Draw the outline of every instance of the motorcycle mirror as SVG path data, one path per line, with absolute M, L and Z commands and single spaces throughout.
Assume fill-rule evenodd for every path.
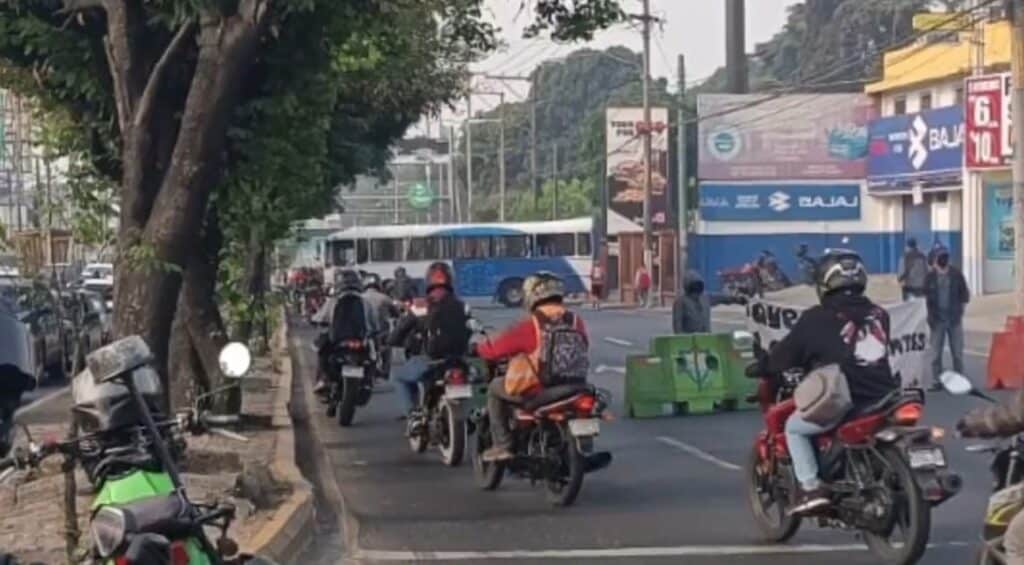
M 732 333 L 732 342 L 733 348 L 737 350 L 748 351 L 753 350 L 755 338 L 751 332 L 739 330 Z
M 971 393 L 974 389 L 973 385 L 969 379 L 963 375 L 953 371 L 946 371 L 940 375 L 940 382 L 947 392 L 956 395 L 966 395 Z
M 225 376 L 233 378 L 240 378 L 248 372 L 251 366 L 252 360 L 251 354 L 248 348 L 243 344 L 239 342 L 230 342 L 221 351 L 218 358 L 220 368 Z

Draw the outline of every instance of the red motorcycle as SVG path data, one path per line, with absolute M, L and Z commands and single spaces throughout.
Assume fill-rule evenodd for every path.
M 766 428 L 757 435 L 745 472 L 749 502 L 755 523 L 767 541 L 781 543 L 792 537 L 798 530 L 804 517 L 815 519 L 820 527 L 858 530 L 881 563 L 900 565 L 916 563 L 925 551 L 930 533 L 930 510 L 956 494 L 961 486 L 961 477 L 947 470 L 945 452 L 936 441 L 942 437 L 942 430 L 917 425 L 923 413 L 924 395 L 920 390 L 897 390 L 874 404 L 854 411 L 835 429 L 816 438 L 820 476 L 828 486 L 832 504 L 808 516 L 787 514 L 797 488 L 785 435 L 785 422 L 796 409 L 792 394 L 802 375 L 791 373 L 783 376 L 777 388 L 763 379 L 758 393 Z

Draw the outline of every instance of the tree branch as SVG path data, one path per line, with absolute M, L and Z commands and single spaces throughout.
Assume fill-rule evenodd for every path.
M 139 127 L 144 125 L 149 119 L 159 88 L 164 72 L 187 38 L 191 36 L 191 32 L 194 26 L 194 22 L 190 21 L 180 28 L 154 67 L 147 82 L 134 117 L 134 126 Z
M 58 14 L 69 14 L 95 8 L 104 8 L 103 0 L 64 0 L 63 4 L 63 8 L 57 11 Z

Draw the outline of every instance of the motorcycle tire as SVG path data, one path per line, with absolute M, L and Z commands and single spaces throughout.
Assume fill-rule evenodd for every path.
M 567 507 L 573 504 L 581 491 L 585 470 L 585 461 L 576 440 L 571 434 L 567 424 L 563 423 L 558 426 L 562 436 L 562 444 L 558 455 L 561 460 L 557 475 L 545 477 L 544 483 L 548 501 L 555 507 Z
M 494 491 L 500 487 L 505 473 L 505 464 L 501 462 L 487 462 L 483 460 L 482 456 L 485 451 L 491 447 L 491 437 L 488 423 L 484 417 L 477 426 L 475 437 L 475 448 L 472 458 L 475 479 L 478 486 L 484 491 Z
M 775 493 L 771 494 L 772 498 L 767 501 L 762 498 L 766 493 L 760 492 L 760 478 L 758 474 L 757 467 L 760 460 L 757 448 L 753 447 L 744 470 L 746 478 L 746 486 L 748 503 L 756 526 L 760 532 L 764 541 L 772 543 L 782 543 L 792 538 L 799 529 L 802 521 L 800 517 L 787 515 L 788 500 L 775 500 Z M 777 517 L 772 515 L 771 509 L 777 510 Z M 777 475 L 774 480 L 782 480 Z
M 924 498 L 909 465 L 900 451 L 890 445 L 878 451 L 879 455 L 885 459 L 884 463 L 891 473 L 885 476 L 887 488 L 892 489 L 898 488 L 903 493 L 898 497 L 906 501 L 906 507 L 901 511 L 909 520 L 902 544 L 897 547 L 892 546 L 889 538 L 892 532 L 885 536 L 875 532 L 863 531 L 865 541 L 870 550 L 886 565 L 909 565 L 918 562 L 926 549 L 930 534 L 931 506 Z
M 341 397 L 338 403 L 337 416 L 338 425 L 342 427 L 347 427 L 352 424 L 359 398 L 359 395 L 361 386 L 353 379 L 343 379 Z
M 444 423 L 446 436 L 439 446 L 442 462 L 449 467 L 458 467 L 462 462 L 464 457 L 466 441 L 466 425 L 465 421 L 446 399 L 442 399 L 438 407 L 439 417 Z

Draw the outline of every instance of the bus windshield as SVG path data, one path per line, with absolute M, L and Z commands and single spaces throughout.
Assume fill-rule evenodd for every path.
M 353 265 L 355 260 L 355 245 L 353 241 L 349 240 L 339 240 L 331 242 L 331 262 L 332 266 L 344 267 Z

